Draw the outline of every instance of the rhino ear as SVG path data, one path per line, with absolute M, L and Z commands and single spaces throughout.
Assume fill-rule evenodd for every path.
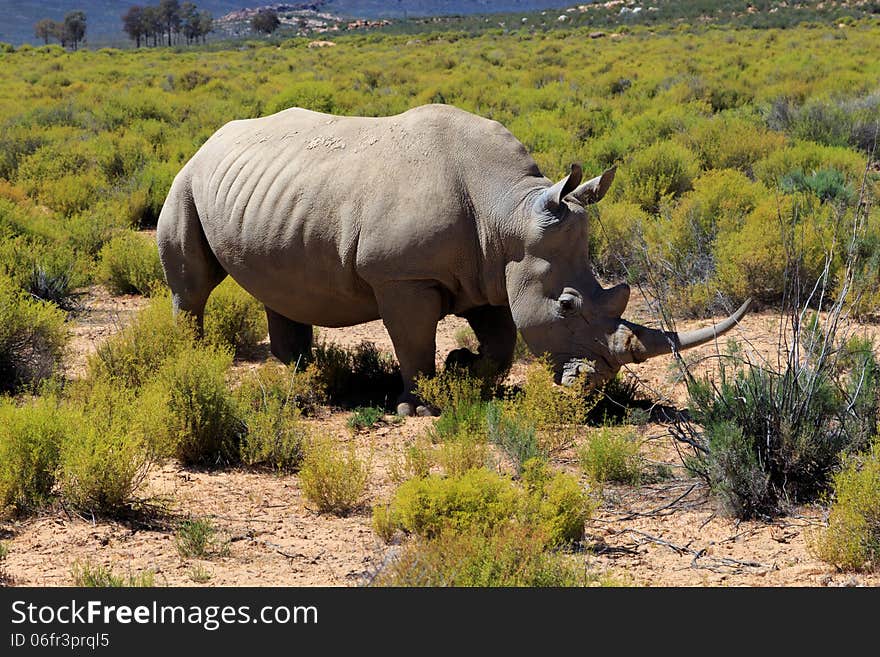
M 600 175 L 586 182 L 569 193 L 584 205 L 595 203 L 602 199 L 610 187 L 616 172 L 616 166 L 607 170 Z
M 546 208 L 554 208 L 558 206 L 566 196 L 575 191 L 582 179 L 582 167 L 574 162 L 571 166 L 569 175 L 545 190 L 541 197 L 541 203 Z

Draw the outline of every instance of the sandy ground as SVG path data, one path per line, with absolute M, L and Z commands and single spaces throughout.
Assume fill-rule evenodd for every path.
M 430 427 L 431 418 L 411 418 L 354 435 L 344 425 L 349 414 L 340 410 L 311 421 L 345 441 L 353 441 L 359 453 L 370 460 L 372 475 L 362 508 L 343 519 L 317 513 L 302 496 L 297 475 L 282 476 L 242 469 L 196 470 L 169 463 L 153 472 L 143 491 L 154 511 L 121 522 L 81 516 L 59 507 L 25 520 L 0 523 L 0 537 L 10 548 L 5 568 L 13 584 L 37 586 L 72 585 L 71 567 L 76 563 L 102 564 L 121 574 L 154 570 L 156 585 L 231 586 L 364 585 L 395 547 L 386 545 L 371 531 L 371 505 L 388 499 L 394 488 L 388 469 L 396 454 Z M 686 477 L 665 425 L 652 423 L 637 428 L 643 439 L 642 454 L 651 461 L 669 464 L 674 477 L 638 487 L 607 485 L 597 493 L 601 505 L 587 525 L 582 557 L 587 567 L 633 585 L 696 586 L 773 586 L 880 585 L 880 574 L 843 574 L 811 556 L 807 547 L 810 534 L 823 526 L 826 510 L 819 506 L 799 508 L 772 521 L 735 522 L 718 510 L 700 481 Z M 68 373 L 76 377 L 83 371 L 88 353 L 131 318 L 145 301 L 138 297 L 111 297 L 100 287 L 92 287 L 83 298 L 86 310 L 74 320 L 73 354 Z M 685 398 L 683 385 L 676 380 L 670 358 L 658 358 L 631 368 L 649 398 L 681 407 Z M 215 553 L 204 559 L 181 559 L 175 546 L 174 527 L 183 518 L 209 516 L 218 530 Z M 734 337 L 767 356 L 775 343 L 780 319 L 775 313 L 759 312 L 748 315 Z M 348 346 L 368 339 L 387 352 L 392 345 L 380 321 L 345 329 L 321 329 L 320 338 Z M 466 323 L 457 318 L 446 318 L 438 330 L 438 363 L 456 345 L 455 332 Z M 687 354 L 698 372 L 714 368 L 716 347 L 708 344 Z M 638 321 L 651 322 L 647 304 L 635 302 L 627 316 Z M 555 458 L 557 466 L 577 473 L 575 454 L 570 451 Z M 707 325 L 707 320 L 680 322 L 679 328 L 689 329 Z M 255 362 L 238 362 L 236 368 L 253 368 Z

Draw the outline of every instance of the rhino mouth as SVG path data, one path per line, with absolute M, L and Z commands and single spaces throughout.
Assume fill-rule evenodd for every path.
M 579 377 L 585 376 L 590 387 L 600 385 L 612 377 L 621 367 L 613 365 L 604 357 L 597 355 L 595 359 L 585 358 L 570 358 L 563 365 L 558 382 L 566 386 L 574 385 Z

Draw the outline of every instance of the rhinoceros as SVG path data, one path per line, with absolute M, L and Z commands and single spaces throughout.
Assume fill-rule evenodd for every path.
M 631 292 L 626 283 L 603 289 L 592 272 L 588 255 L 588 221 L 585 206 L 600 201 L 613 181 L 613 168 L 584 183 L 578 164 L 556 184 L 544 177 L 524 146 L 499 123 L 447 105 L 425 105 L 388 118 L 339 117 L 293 107 L 264 118 L 230 121 L 211 136 L 175 177 L 158 220 L 157 241 L 175 312 L 190 312 L 201 326 L 205 304 L 213 288 L 229 275 L 266 307 L 271 353 L 288 363 L 311 351 L 313 326 L 344 327 L 382 318 L 393 344 L 405 385 L 396 410 L 402 415 L 431 412 L 413 393 L 417 376 L 434 374 L 436 327 L 447 313 L 466 318 L 479 340 L 478 358 L 504 371 L 511 366 L 518 330 L 533 353 L 548 356 L 559 383 L 570 384 L 579 373 L 596 385 L 610 380 L 623 365 L 707 342 L 733 327 L 747 311 L 747 304 L 716 326 L 682 334 L 648 328 L 622 319 Z M 468 361 L 459 349 L 452 361 Z

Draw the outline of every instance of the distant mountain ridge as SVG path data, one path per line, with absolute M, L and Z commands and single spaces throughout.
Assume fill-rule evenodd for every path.
M 68 11 L 81 10 L 87 14 L 87 39 L 100 42 L 121 41 L 125 39 L 121 24 L 121 17 L 131 5 L 158 4 L 158 0 L 0 0 L 0 41 L 19 45 L 23 43 L 40 43 L 34 35 L 34 24 L 43 17 L 60 21 Z M 315 0 L 311 2 L 295 2 L 285 3 L 292 7 L 310 8 L 346 17 L 381 18 L 393 18 L 530 11 L 583 4 L 585 0 L 567 3 L 559 0 L 370 0 Z M 275 3 L 269 0 L 193 0 L 200 9 L 208 10 L 217 18 L 231 11 Z

